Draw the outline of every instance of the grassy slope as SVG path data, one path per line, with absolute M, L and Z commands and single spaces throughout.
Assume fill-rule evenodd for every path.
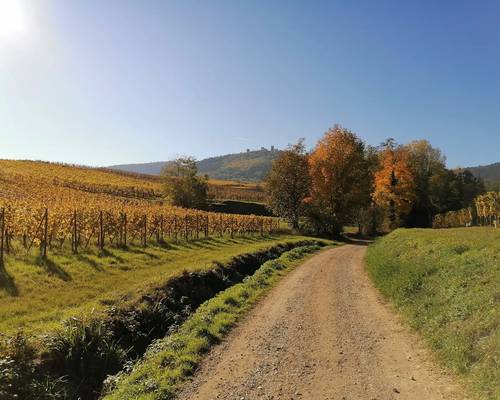
M 500 399 L 500 312 L 500 231 L 488 228 L 460 228 L 441 230 L 399 230 L 381 239 L 369 248 L 367 259 L 368 271 L 383 294 L 392 299 L 398 308 L 413 327 L 420 331 L 443 362 L 454 371 L 464 376 L 474 389 L 478 398 Z
M 250 238 L 220 239 L 203 240 L 173 245 L 169 248 L 155 247 L 142 248 L 133 247 L 126 251 L 117 249 L 113 249 L 100 256 L 95 252 L 74 257 L 65 252 L 58 255 L 52 253 L 48 265 L 37 263 L 34 258 L 18 257 L 12 256 L 7 258 L 5 269 L 0 269 L 0 333 L 11 333 L 20 327 L 29 333 L 42 333 L 59 325 L 61 320 L 73 315 L 97 310 L 118 301 L 123 302 L 125 297 L 131 299 L 152 286 L 186 270 L 198 270 L 210 267 L 213 260 L 224 262 L 237 254 L 251 252 L 285 240 L 301 240 L 301 237 L 279 236 L 264 238 L 255 236 Z
M 298 260 L 309 254 L 319 250 L 319 246 L 313 245 L 296 248 L 284 254 L 278 259 L 266 262 L 255 274 L 244 281 L 220 293 L 215 297 L 201 305 L 198 309 L 174 334 L 156 342 L 145 356 L 134 368 L 131 373 L 119 376 L 116 386 L 105 400 L 121 399 L 150 400 L 169 399 L 173 398 L 176 390 L 195 369 L 210 346 L 220 341 L 223 337 L 244 313 L 277 281 L 286 274 L 287 270 L 298 264 Z

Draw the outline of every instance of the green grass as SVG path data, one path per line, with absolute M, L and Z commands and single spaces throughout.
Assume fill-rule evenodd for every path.
M 413 327 L 420 332 L 443 362 L 456 373 L 464 377 L 478 399 L 500 399 L 500 231 L 492 228 L 460 228 L 437 230 L 398 230 L 379 240 L 368 249 L 367 268 L 375 283 L 384 295 L 393 300 L 396 306 Z
M 231 328 L 244 313 L 278 280 L 291 268 L 307 255 L 320 249 L 318 245 L 310 245 L 296 248 L 283 254 L 279 259 L 271 260 L 263 264 L 257 272 L 240 283 L 220 293 L 215 297 L 201 305 L 197 310 L 175 333 L 154 343 L 150 348 L 142 360 L 138 362 L 130 374 L 119 375 L 107 384 L 114 389 L 103 399 L 108 400 L 121 400 L 132 399 L 137 400 L 172 399 L 177 388 L 192 374 L 204 355 L 213 344 L 218 342 Z
M 132 247 L 126 250 L 118 249 L 110 249 L 101 254 L 94 252 L 73 256 L 67 250 L 49 253 L 49 262 L 42 262 L 33 256 L 11 255 L 7 257 L 5 268 L 0 270 L 0 332 L 10 334 L 19 329 L 23 329 L 27 333 L 43 333 L 59 326 L 61 321 L 71 316 L 95 312 L 110 305 L 127 301 L 132 301 L 152 287 L 184 271 L 200 270 L 210 268 L 214 260 L 224 262 L 238 254 L 256 251 L 281 242 L 303 240 L 304 237 L 283 235 L 271 237 L 221 238 L 174 244 L 168 247 L 152 246 L 146 248 Z

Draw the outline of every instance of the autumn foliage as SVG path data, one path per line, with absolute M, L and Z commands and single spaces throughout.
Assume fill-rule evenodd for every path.
M 445 158 L 439 149 L 433 148 L 427 140 L 418 140 L 405 145 L 397 145 L 393 139 L 389 139 L 377 148 L 368 146 L 354 133 L 338 125 L 326 132 L 310 152 L 306 153 L 303 146 L 291 148 L 275 162 L 268 180 L 269 205 L 276 214 L 286 218 L 294 228 L 300 228 L 320 234 L 338 234 L 347 223 L 357 225 L 360 232 L 371 234 L 382 229 L 393 229 L 399 226 L 431 226 L 433 217 L 439 213 L 466 208 L 471 205 L 474 198 L 484 192 L 484 184 L 467 171 L 454 171 L 446 169 Z
M 343 226 L 353 214 L 356 207 L 367 202 L 369 194 L 366 190 L 368 175 L 367 161 L 365 157 L 365 145 L 354 133 L 337 126 L 325 133 L 309 156 L 309 172 L 311 179 L 311 189 L 309 201 L 311 205 L 311 218 L 314 225 L 321 230 L 334 233 L 340 232 Z
M 387 211 L 391 229 L 398 225 L 401 216 L 410 212 L 415 198 L 415 190 L 414 177 L 409 165 L 409 155 L 407 150 L 403 147 L 395 148 L 389 144 L 380 154 L 380 168 L 375 174 L 373 199 L 377 205 Z

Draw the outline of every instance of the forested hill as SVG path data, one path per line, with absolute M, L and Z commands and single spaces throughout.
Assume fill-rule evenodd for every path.
M 273 161 L 281 152 L 275 149 L 270 150 L 262 149 L 261 150 L 230 154 L 209 158 L 198 161 L 198 166 L 200 174 L 208 174 L 211 179 L 218 179 L 244 181 L 261 181 L 270 169 Z M 110 166 L 109 168 L 113 169 L 144 174 L 159 175 L 162 169 L 167 162 L 157 162 L 137 164 L 127 164 Z
M 273 161 L 277 158 L 280 152 L 276 150 L 271 151 L 267 150 L 260 150 L 258 151 L 250 151 L 242 153 L 224 155 L 205 159 L 198 162 L 198 166 L 200 173 L 207 174 L 214 179 L 240 180 L 245 181 L 259 181 L 263 179 L 270 169 Z
M 479 177 L 483 179 L 487 182 L 500 181 L 500 162 L 498 162 L 493 164 L 482 166 L 470 167 L 466 169 L 470 170 L 476 177 Z

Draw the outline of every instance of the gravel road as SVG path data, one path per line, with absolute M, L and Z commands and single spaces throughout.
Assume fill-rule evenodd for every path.
M 184 400 L 271 400 L 291 399 L 332 400 L 376 400 L 403 399 L 408 400 L 465 399 L 463 392 L 453 379 L 434 363 L 417 336 L 402 324 L 398 318 L 373 287 L 362 266 L 367 246 L 350 244 L 321 252 L 309 259 L 283 279 L 228 336 L 226 340 L 211 351 L 192 380 L 187 383 L 177 398 Z

